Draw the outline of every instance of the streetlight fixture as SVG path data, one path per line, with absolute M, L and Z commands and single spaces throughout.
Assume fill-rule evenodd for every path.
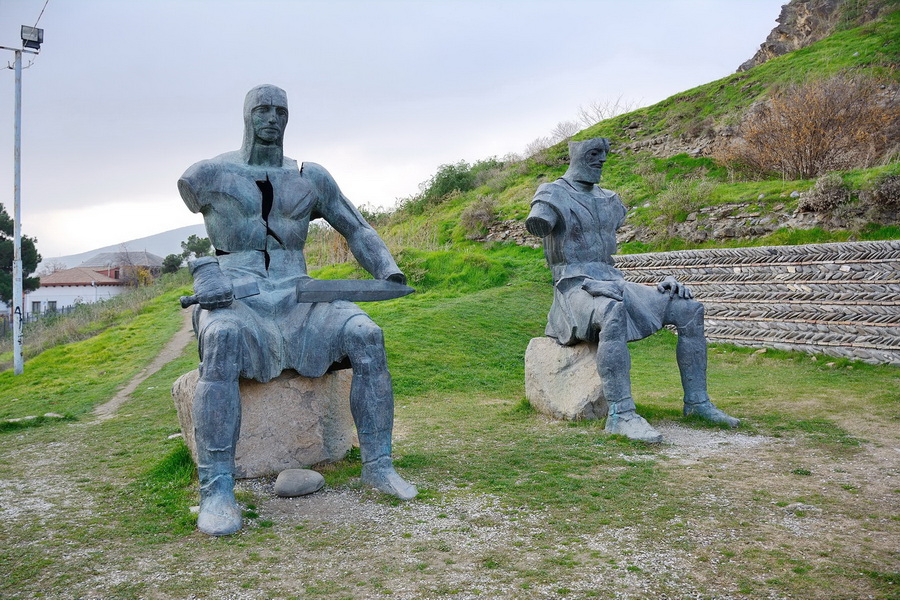
M 20 35 L 22 43 L 22 49 L 0 46 L 0 49 L 13 51 L 15 55 L 14 69 L 15 73 L 14 163 L 14 213 L 13 217 L 14 227 L 13 286 L 13 352 L 14 374 L 18 375 L 23 373 L 22 339 L 23 309 L 23 273 L 21 253 L 21 219 L 20 200 L 21 178 L 21 65 L 23 53 L 38 54 L 43 40 L 43 29 L 22 25 Z
M 28 48 L 33 49 L 38 52 L 43 41 L 43 29 L 22 25 L 20 37 L 21 36 L 23 48 Z

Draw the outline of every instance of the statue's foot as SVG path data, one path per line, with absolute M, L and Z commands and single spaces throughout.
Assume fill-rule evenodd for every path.
M 662 442 L 662 435 L 653 428 L 644 418 L 639 415 L 633 409 L 622 413 L 609 414 L 606 421 L 605 429 L 608 433 L 623 435 L 633 440 L 651 443 L 658 443 Z
M 417 488 L 403 479 L 395 470 L 390 457 L 383 457 L 376 460 L 363 464 L 361 482 L 382 492 L 396 497 L 402 500 L 408 500 L 414 498 L 418 493 Z
M 222 481 L 226 477 L 219 477 L 205 490 L 201 490 L 201 501 L 197 524 L 199 530 L 209 535 L 218 536 L 230 535 L 238 531 L 242 524 L 242 512 L 235 499 L 233 488 L 233 480 L 229 476 L 227 481 Z
M 713 423 L 720 424 L 724 424 L 732 428 L 738 427 L 740 420 L 729 415 L 717 408 L 709 399 L 695 404 L 685 403 L 683 411 L 684 416 L 697 416 Z

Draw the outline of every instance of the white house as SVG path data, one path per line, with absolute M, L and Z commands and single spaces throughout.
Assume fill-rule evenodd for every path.
M 55 311 L 80 303 L 91 303 L 110 298 L 122 293 L 125 289 L 124 281 L 96 271 L 90 268 L 78 267 L 70 269 L 62 270 L 40 278 L 40 288 L 25 295 L 24 309 L 26 317 Z

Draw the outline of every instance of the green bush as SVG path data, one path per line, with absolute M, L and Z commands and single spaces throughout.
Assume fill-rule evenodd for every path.
M 813 188 L 799 199 L 798 208 L 805 212 L 822 212 L 830 210 L 848 202 L 851 196 L 850 191 L 838 173 L 829 173 L 818 178 Z
M 671 182 L 667 188 L 657 197 L 656 209 L 661 217 L 662 224 L 667 226 L 677 222 L 684 221 L 688 214 L 697 210 L 708 202 L 714 186 L 711 182 L 704 180 L 680 180 Z
M 900 175 L 894 174 L 883 174 L 874 181 L 869 189 L 864 190 L 860 193 L 860 197 L 863 201 L 880 210 L 895 210 L 900 209 Z
M 493 223 L 496 217 L 497 207 L 496 200 L 490 196 L 479 196 L 477 200 L 466 207 L 461 214 L 460 221 L 462 226 L 467 233 L 466 237 L 469 239 L 476 239 L 484 236 L 488 231 L 489 226 Z

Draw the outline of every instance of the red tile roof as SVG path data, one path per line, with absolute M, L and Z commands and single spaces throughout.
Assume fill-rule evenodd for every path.
M 92 283 L 98 285 L 123 285 L 123 282 L 88 268 L 79 267 L 58 271 L 49 275 L 40 277 L 40 281 L 41 287 L 50 286 L 77 285 L 91 285 Z

